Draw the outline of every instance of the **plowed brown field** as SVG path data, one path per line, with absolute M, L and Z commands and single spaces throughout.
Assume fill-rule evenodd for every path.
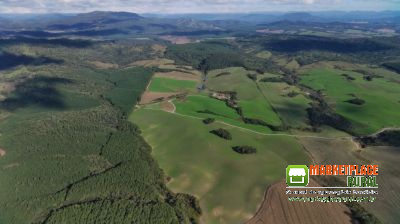
M 176 71 L 173 71 L 171 72 L 157 73 L 153 76 L 157 77 L 161 77 L 174 79 L 179 80 L 189 80 L 198 81 L 200 77 L 197 75 L 189 73 Z
M 163 98 L 163 100 L 168 99 L 178 94 L 179 93 L 170 93 L 158 92 L 154 92 L 146 91 L 146 93 L 145 91 L 141 97 L 140 103 L 141 105 L 146 104 L 153 103 L 155 100 Z
M 288 201 L 288 197 L 299 197 L 303 196 L 307 197 L 311 197 L 311 195 L 300 195 L 286 194 L 286 181 L 282 181 L 273 185 L 267 190 L 264 200 L 261 205 L 255 216 L 248 221 L 247 224 L 268 224 L 285 223 L 302 224 L 317 224 L 321 223 L 328 224 L 351 224 L 350 210 L 343 203 L 302 202 L 298 201 L 299 202 Z M 316 182 L 311 180 L 309 186 L 316 187 L 320 187 Z M 291 191 L 298 190 L 305 190 L 300 188 L 300 189 L 290 188 Z M 312 190 L 323 190 L 323 187 Z

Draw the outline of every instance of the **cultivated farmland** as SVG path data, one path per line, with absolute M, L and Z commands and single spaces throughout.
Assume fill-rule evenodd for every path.
M 183 116 L 158 110 L 151 110 L 143 108 L 136 110 L 129 118 L 140 126 L 145 138 L 153 148 L 153 155 L 163 169 L 172 178 L 167 185 L 175 191 L 193 194 L 199 199 L 204 212 L 202 220 L 208 223 L 230 223 L 238 221 L 243 222 L 249 219 L 255 212 L 264 192 L 266 186 L 284 177 L 284 172 L 275 172 L 275 170 L 285 170 L 287 163 L 299 163 L 310 164 L 310 160 L 300 145 L 296 142 L 295 138 L 287 137 L 266 136 L 238 128 L 218 123 L 204 125 L 201 119 Z M 244 144 L 249 145 L 257 148 L 257 154 L 242 155 L 233 151 L 231 147 Z M 217 128 L 227 129 L 232 135 L 232 140 L 228 141 L 208 133 Z M 246 175 L 246 181 L 242 180 Z M 175 138 L 171 136 L 180 136 Z

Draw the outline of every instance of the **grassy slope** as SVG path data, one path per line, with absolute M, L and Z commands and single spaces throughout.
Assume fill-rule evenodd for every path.
M 176 92 L 195 89 L 196 85 L 196 81 L 182 80 L 177 80 L 168 78 L 156 77 L 154 78 L 153 78 L 151 83 L 149 87 L 149 90 L 155 92 Z
M 238 93 L 239 106 L 242 107 L 243 112 L 245 117 L 260 119 L 272 125 L 280 125 L 281 122 L 278 116 L 273 110 L 268 102 L 257 88 L 256 84 L 246 76 L 249 72 L 242 68 L 227 68 L 229 69 L 215 70 L 208 75 L 207 86 L 209 89 L 217 91 L 234 91 Z M 215 76 L 223 72 L 229 72 L 231 75 L 225 75 L 217 77 Z
M 175 100 L 174 103 L 176 106 L 176 112 L 180 114 L 187 115 L 200 118 L 214 118 L 219 121 L 224 122 L 236 126 L 260 132 L 265 133 L 271 133 L 271 130 L 267 127 L 245 124 L 241 119 L 239 115 L 233 109 L 226 106 L 225 102 L 205 96 L 201 95 L 189 95 L 184 101 L 180 100 Z M 207 113 L 199 113 L 199 111 L 203 111 L 208 110 Z M 210 112 L 215 113 L 215 114 L 208 113 Z
M 267 59 L 271 58 L 272 54 L 271 52 L 267 51 L 262 51 L 258 53 L 257 52 L 256 56 L 263 59 Z
M 310 160 L 296 140 L 289 137 L 263 136 L 217 123 L 208 126 L 203 124 L 200 120 L 176 115 L 160 111 L 140 109 L 132 113 L 130 120 L 138 124 L 142 130 L 144 138 L 153 148 L 153 155 L 167 174 L 173 178 L 168 186 L 176 191 L 191 193 L 199 197 L 204 213 L 203 217 L 206 223 L 232 223 L 245 221 L 255 212 L 266 186 L 271 183 L 285 176 L 283 171 L 288 164 L 309 164 Z M 235 145 L 250 145 L 258 148 L 258 153 L 254 155 L 241 155 L 234 152 L 230 147 Z M 230 141 L 219 138 L 209 133 L 209 131 L 220 127 L 228 129 L 232 134 L 234 140 Z
M 264 95 L 266 96 L 271 104 L 282 119 L 285 124 L 291 127 L 300 128 L 307 127 L 307 114 L 306 110 L 309 106 L 310 101 L 305 96 L 301 94 L 301 90 L 295 87 L 282 82 L 277 83 L 275 82 L 259 82 L 259 86 Z M 286 95 L 292 92 L 292 91 L 300 94 L 299 95 L 292 97 Z
M 335 103 L 335 109 L 337 112 L 355 123 L 361 125 L 356 126 L 356 132 L 360 134 L 370 134 L 384 127 L 391 126 L 400 126 L 400 114 L 396 112 L 400 110 L 400 104 L 397 99 L 400 94 L 399 83 L 390 82 L 385 78 L 376 78 L 371 81 L 367 81 L 363 79 L 361 74 L 331 69 L 316 68 L 307 71 L 303 74 L 301 83 L 310 87 L 316 90 L 322 90 L 327 96 L 329 102 Z M 348 94 L 354 94 L 367 102 L 363 105 L 354 105 L 343 101 L 355 98 Z M 356 80 L 352 81 L 348 81 L 340 75 L 344 73 L 351 74 Z

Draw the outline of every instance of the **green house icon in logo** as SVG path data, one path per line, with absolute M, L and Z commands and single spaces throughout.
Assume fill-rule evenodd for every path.
M 289 187 L 303 187 L 308 185 L 309 181 L 309 174 L 308 167 L 305 165 L 289 165 L 286 169 L 286 182 Z

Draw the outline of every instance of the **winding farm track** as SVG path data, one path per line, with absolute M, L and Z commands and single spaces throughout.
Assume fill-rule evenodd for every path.
M 217 123 L 236 128 L 249 132 L 251 132 L 257 134 L 267 136 L 282 136 L 298 138 L 313 138 L 330 140 L 345 139 L 353 139 L 353 137 L 325 137 L 321 136 L 303 135 L 288 134 L 280 133 L 264 133 L 245 128 L 238 126 L 233 125 L 222 121 L 214 121 Z M 199 120 L 203 120 L 204 118 L 197 117 L 189 115 L 186 115 L 175 112 L 171 112 L 158 109 L 148 108 L 143 108 L 141 109 L 149 110 L 162 111 L 173 114 L 178 116 L 190 118 Z
M 172 104 L 171 105 L 173 106 L 173 111 L 170 113 L 176 113 L 176 107 L 174 103 L 173 104 L 172 100 L 167 101 Z
M 359 148 L 359 144 L 354 141 L 354 137 L 353 136 L 333 137 L 315 136 L 311 135 L 297 135 L 293 134 L 275 133 L 264 133 L 245 128 L 227 123 L 222 121 L 214 121 L 217 123 L 236 128 L 249 132 L 250 132 L 261 135 L 268 136 L 283 136 L 299 138 L 313 138 L 317 139 L 334 140 L 346 140 L 344 139 L 352 140 L 357 146 L 357 148 Z M 181 114 L 176 112 L 176 107 L 172 100 L 167 101 L 169 102 L 174 106 L 174 110 L 171 112 L 172 111 L 168 111 L 160 110 L 169 113 L 174 114 L 178 116 L 191 118 L 194 119 L 203 120 L 204 118 L 189 115 Z M 377 136 L 377 135 L 386 131 L 395 131 L 400 130 L 400 128 L 396 127 L 386 127 L 368 136 Z M 159 109 L 145 108 L 142 109 L 151 110 L 156 110 L 160 111 Z

